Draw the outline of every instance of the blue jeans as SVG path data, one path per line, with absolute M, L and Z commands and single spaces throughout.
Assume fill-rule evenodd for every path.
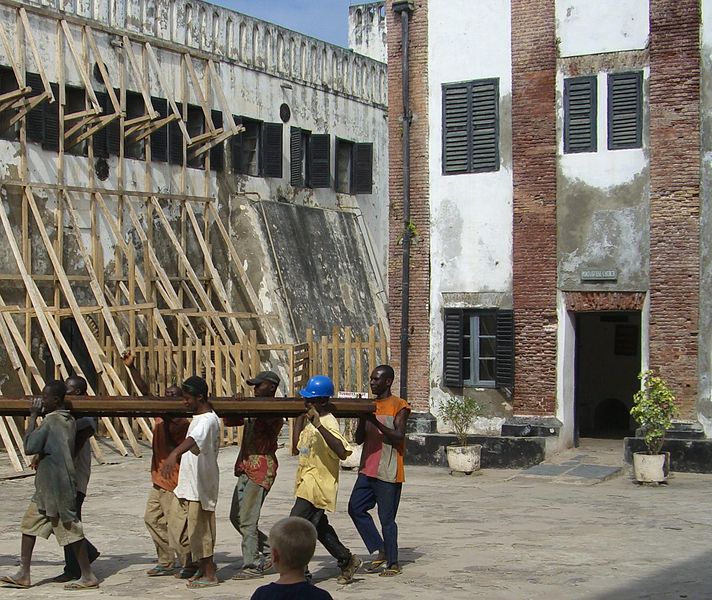
M 398 550 L 396 517 L 401 495 L 402 484 L 386 482 L 359 473 L 350 498 L 348 507 L 348 511 L 369 553 L 384 550 L 388 567 L 398 562 Z M 379 533 L 369 511 L 376 506 L 383 536 Z
M 258 568 L 262 565 L 262 554 L 269 556 L 270 552 L 267 535 L 260 531 L 258 525 L 261 509 L 267 494 L 267 490 L 250 480 L 248 476 L 244 473 L 239 476 L 233 495 L 230 513 L 230 520 L 232 524 L 242 536 L 243 567 Z

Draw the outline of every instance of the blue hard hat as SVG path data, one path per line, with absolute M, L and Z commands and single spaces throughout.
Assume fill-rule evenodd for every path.
M 334 393 L 334 386 L 332 381 L 328 376 L 322 375 L 317 375 L 310 378 L 306 385 L 299 393 L 301 397 L 306 398 L 332 397 Z

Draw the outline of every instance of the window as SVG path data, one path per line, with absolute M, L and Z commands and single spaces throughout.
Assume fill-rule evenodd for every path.
M 373 143 L 358 143 L 337 139 L 336 144 L 336 172 L 335 177 L 336 191 L 340 193 L 355 194 L 372 194 L 373 164 Z
M 212 147 L 209 152 L 210 156 L 210 169 L 214 171 L 224 171 L 224 142 L 220 142 Z M 215 110 L 211 110 L 211 118 L 215 129 L 223 129 L 223 117 L 222 112 Z
M 290 127 L 290 182 L 292 186 L 299 187 L 311 187 L 309 164 L 310 140 L 311 132 L 295 127 Z
M 261 122 L 241 117 L 234 116 L 235 123 L 244 127 L 245 131 L 231 137 L 232 168 L 234 173 L 255 176 L 259 176 L 259 142 L 261 135 Z
M 474 310 L 447 308 L 444 315 L 444 384 L 451 387 L 472 387 L 513 388 L 514 353 L 514 331 L 513 312 L 509 310 L 490 309 Z
M 186 128 L 191 139 L 201 135 L 205 132 L 205 117 L 201 107 L 193 105 L 187 105 L 187 112 Z M 203 169 L 205 165 L 205 155 L 194 156 L 189 147 L 187 155 L 187 166 L 192 168 Z M 183 137 L 181 131 L 181 138 Z
M 336 161 L 335 184 L 336 192 L 348 194 L 351 193 L 352 173 L 352 160 L 354 143 L 337 138 L 336 143 Z
M 131 120 L 143 116 L 147 112 L 142 94 L 132 91 L 126 91 L 126 120 Z M 139 160 L 145 158 L 145 141 L 133 141 L 131 138 L 125 139 L 124 150 L 125 157 Z M 109 136 L 111 137 L 112 133 L 112 129 L 116 130 L 120 129 L 120 120 L 117 119 L 110 124 L 110 131 Z
M 85 127 L 82 127 L 73 132 L 69 137 L 65 136 L 75 127 L 80 119 L 71 117 L 74 113 L 83 113 L 87 108 L 86 95 L 85 89 L 71 86 L 65 86 L 64 131 L 65 138 L 64 143 L 65 153 L 82 156 L 87 156 L 87 144 L 86 140 L 77 143 L 78 137 L 85 132 Z
M 564 83 L 564 153 L 595 152 L 597 148 L 596 134 L 597 130 L 597 83 L 596 76 L 590 77 L 579 77 L 566 79 Z
M 443 84 L 443 171 L 444 175 L 498 171 L 500 166 L 499 149 L 499 79 L 486 79 L 453 84 Z
M 642 148 L 642 72 L 608 74 L 608 149 L 612 150 L 636 148 Z
M 120 152 L 121 129 L 120 120 L 118 117 L 111 121 L 108 125 L 96 131 L 92 137 L 93 152 L 95 157 L 107 158 L 111 155 L 118 156 Z M 104 116 L 114 113 L 114 107 L 107 92 L 95 92 Z M 120 90 L 115 90 L 115 93 L 119 98 Z
M 10 125 L 10 121 L 17 115 L 17 109 L 6 109 L 0 113 L 0 138 L 8 140 L 18 140 L 18 123 Z M 12 68 L 0 66 L 0 94 L 4 94 L 13 91 L 18 90 L 19 86 L 14 74 Z
M 159 162 L 168 162 L 168 127 L 165 125 L 150 134 L 151 161 Z M 168 103 L 166 99 L 153 97 L 151 99 L 154 110 L 159 114 L 159 121 L 168 117 Z

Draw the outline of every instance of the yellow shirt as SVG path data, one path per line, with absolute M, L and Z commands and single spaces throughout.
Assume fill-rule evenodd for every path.
M 323 437 L 311 423 L 307 423 L 299 438 L 298 444 L 299 458 L 299 463 L 296 477 L 295 496 L 308 501 L 318 508 L 334 512 L 335 508 L 338 489 L 339 467 L 339 458 L 329 447 Z M 331 414 L 327 414 L 320 417 L 321 424 L 332 434 L 343 443 L 348 455 L 351 454 L 350 445 L 340 432 L 337 419 Z

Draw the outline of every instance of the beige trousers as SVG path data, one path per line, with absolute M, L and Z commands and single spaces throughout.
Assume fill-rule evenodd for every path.
M 187 514 L 186 527 L 192 561 L 196 561 L 213 556 L 216 539 L 216 524 L 214 511 L 205 511 L 202 507 L 200 501 L 191 501 L 180 499 L 179 502 Z
M 187 515 L 184 508 L 173 492 L 154 486 L 148 497 L 144 519 L 147 528 L 155 545 L 159 564 L 166 567 L 176 566 L 176 554 L 178 557 L 178 565 L 186 565 L 190 551 L 186 528 Z

